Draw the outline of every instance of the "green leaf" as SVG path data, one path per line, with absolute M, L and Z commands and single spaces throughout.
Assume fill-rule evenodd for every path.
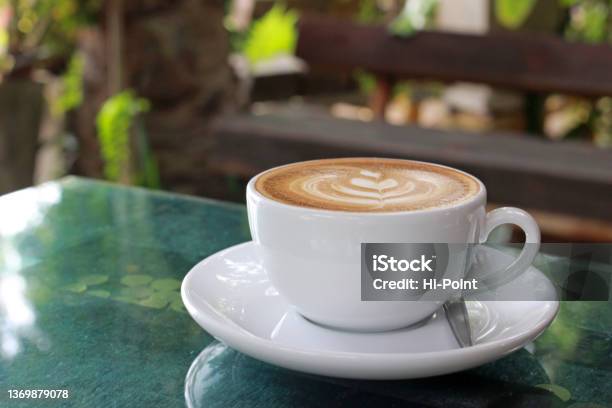
M 535 0 L 495 0 L 495 16 L 500 24 L 507 28 L 515 29 L 521 26 L 529 16 L 535 4 Z
M 153 296 L 152 296 L 148 298 L 137 303 L 142 306 L 158 309 L 161 309 L 165 307 L 168 303 L 167 299 L 163 299 Z
M 109 298 L 111 293 L 105 290 L 90 290 L 85 293 L 88 294 L 92 296 L 103 298 Z
M 170 292 L 164 291 L 162 292 L 155 292 L 151 294 L 150 298 L 158 300 L 163 300 L 167 302 L 168 303 L 176 302 L 177 301 L 182 302 L 180 295 L 178 292 L 172 291 Z
M 79 53 L 75 53 L 69 61 L 67 69 L 61 78 L 62 90 L 60 94 L 52 103 L 52 111 L 56 114 L 62 114 L 72 110 L 80 106 L 83 100 L 83 75 L 85 64 L 85 58 Z
M 389 30 L 392 34 L 403 37 L 407 37 L 411 36 L 415 34 L 417 30 L 413 25 L 411 20 L 403 16 L 399 16 L 399 17 L 393 20 L 389 25 Z
M 143 299 L 148 297 L 153 294 L 153 290 L 147 286 L 135 286 L 131 287 L 121 288 L 118 293 L 118 296 L 134 299 Z
M 606 5 L 594 2 L 592 3 L 585 3 L 582 7 L 584 17 L 584 21 L 582 27 L 580 27 L 581 37 L 584 40 L 591 43 L 598 43 L 606 41 L 608 18 L 608 9 Z
M 252 28 L 244 42 L 242 51 L 251 64 L 266 60 L 281 54 L 293 54 L 297 41 L 297 30 L 296 26 L 298 17 L 296 12 L 291 10 L 286 10 L 283 6 L 276 4 L 263 16 L 254 22 Z
M 81 282 L 76 282 L 78 283 L 71 284 L 63 288 L 65 289 L 65 290 L 76 293 L 82 293 L 86 291 L 87 289 L 87 285 Z
M 571 399 L 571 395 L 570 391 L 563 387 L 555 384 L 540 384 L 535 386 L 535 387 L 543 389 L 548 391 L 552 393 L 556 396 L 561 400 L 565 402 Z
M 127 90 L 114 95 L 105 102 L 99 112 L 96 118 L 96 125 L 101 152 L 105 163 L 104 172 L 106 178 L 112 181 L 117 181 L 121 180 L 122 176 L 133 171 L 130 168 L 130 157 L 132 157 L 130 138 L 130 130 L 137 115 L 139 115 L 149 110 L 150 104 L 146 99 L 139 98 L 131 91 Z
M 173 278 L 167 278 L 155 280 L 151 283 L 151 287 L 158 291 L 172 291 L 178 289 L 181 285 L 181 281 Z
M 107 275 L 95 274 L 91 274 L 93 275 L 88 275 L 81 278 L 79 281 L 87 285 L 98 285 L 107 282 L 109 279 Z
M 353 73 L 353 77 L 357 83 L 360 91 L 362 93 L 365 95 L 371 94 L 374 90 L 376 86 L 376 76 L 360 69 L 358 69 Z
M 120 282 L 124 285 L 130 287 L 146 285 L 150 283 L 153 279 L 151 276 L 143 274 L 134 274 L 132 275 L 128 275 L 121 278 Z

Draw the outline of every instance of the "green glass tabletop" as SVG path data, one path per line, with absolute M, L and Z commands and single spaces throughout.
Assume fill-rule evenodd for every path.
M 261 406 L 266 407 L 322 406 L 513 407 L 605 407 L 612 406 L 612 308 L 609 302 L 565 302 L 554 324 L 534 343 L 497 362 L 457 374 L 419 380 L 386 382 L 341 380 L 296 373 L 259 362 L 224 346 L 206 333 L 185 313 L 178 290 L 182 278 L 195 263 L 212 253 L 250 238 L 244 206 L 124 187 L 72 177 L 0 197 L 0 407 L 42 406 L 87 407 Z M 67 398 L 27 399 L 24 390 L 67 390 Z

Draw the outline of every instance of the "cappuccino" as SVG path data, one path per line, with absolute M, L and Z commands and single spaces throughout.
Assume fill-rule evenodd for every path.
M 410 211 L 453 206 L 469 199 L 478 193 L 480 186 L 476 179 L 464 173 L 442 166 L 406 160 L 373 158 L 343 158 L 310 161 L 292 164 L 274 169 L 264 173 L 257 178 L 255 185 L 257 191 L 268 198 L 282 203 L 304 207 L 328 210 L 358 212 L 387 212 Z

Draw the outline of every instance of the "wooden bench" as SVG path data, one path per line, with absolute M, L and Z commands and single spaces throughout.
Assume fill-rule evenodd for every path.
M 289 162 L 319 158 L 349 156 L 378 156 L 416 159 L 451 165 L 475 174 L 487 185 L 490 202 L 520 206 L 538 212 L 539 221 L 553 236 L 565 239 L 612 240 L 612 151 L 577 142 L 554 142 L 524 135 L 504 133 L 483 134 L 425 129 L 415 126 L 394 126 L 378 121 L 367 123 L 337 119 L 330 116 L 289 109 L 277 113 L 261 115 L 237 114 L 222 118 L 215 126 L 215 147 L 210 158 L 210 167 L 246 178 L 264 169 Z M 533 92 L 561 92 L 591 96 L 612 95 L 612 47 L 570 44 L 553 37 L 521 33 L 478 36 L 425 32 L 403 40 L 389 35 L 384 27 L 357 25 L 353 23 L 323 19 L 306 19 L 301 21 L 297 54 L 311 64 L 344 70 L 360 67 L 376 73 L 379 79 L 378 111 L 383 110 L 389 95 L 383 95 L 398 78 L 426 78 L 447 81 L 473 81 Z
M 475 82 L 524 91 L 539 92 L 554 92 L 587 96 L 612 96 L 612 48 L 608 45 L 588 45 L 577 43 L 569 43 L 555 36 L 536 33 L 508 32 L 498 32 L 485 35 L 473 35 L 439 32 L 421 32 L 407 38 L 392 36 L 384 26 L 356 24 L 352 22 L 327 18 L 311 17 L 300 20 L 297 55 L 310 64 L 338 70 L 351 70 L 358 67 L 375 73 L 379 79 L 372 108 L 380 118 L 389 99 L 392 83 L 400 79 L 429 79 L 448 82 L 457 81 Z

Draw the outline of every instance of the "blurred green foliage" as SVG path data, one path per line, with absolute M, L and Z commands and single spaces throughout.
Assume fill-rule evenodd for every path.
M 60 115 L 78 107 L 83 102 L 83 83 L 84 59 L 82 55 L 76 52 L 71 58 L 65 71 L 61 78 L 62 90 L 56 100 L 52 101 L 52 112 L 57 115 Z
M 242 46 L 242 51 L 251 64 L 271 58 L 281 54 L 293 54 L 297 43 L 297 29 L 296 27 L 298 15 L 295 11 L 286 9 L 283 5 L 276 4 L 263 16 L 259 19 L 253 22 L 252 26 Z
M 598 100 L 595 106 L 595 112 L 593 120 L 594 132 L 594 141 L 598 146 L 606 148 L 612 148 L 612 97 L 605 97 Z
M 361 93 L 368 95 L 373 92 L 376 86 L 376 76 L 366 71 L 361 69 L 354 70 L 353 77 Z
M 569 7 L 569 21 L 565 30 L 565 37 L 571 40 L 581 41 L 591 43 L 612 42 L 612 0 L 565 0 L 566 7 Z
M 507 28 L 514 29 L 518 28 L 525 22 L 532 10 L 537 0 L 495 0 L 494 7 L 495 15 L 498 22 Z
M 568 9 L 568 22 L 564 29 L 564 37 L 572 41 L 578 41 L 595 44 L 605 43 L 612 44 L 612 0 L 560 0 L 562 5 Z M 584 102 L 588 107 L 589 114 L 575 122 L 573 127 L 566 133 L 568 137 L 592 138 L 594 143 L 601 147 L 612 148 L 612 98 L 606 97 L 593 102 L 588 100 Z
M 560 6 L 566 10 L 568 16 L 567 21 L 562 28 L 562 32 L 567 39 L 591 43 L 612 42 L 612 0 L 558 0 Z M 527 19 L 536 4 L 536 0 L 495 0 L 494 7 L 495 17 L 502 26 L 511 29 L 519 29 Z
M 147 145 L 142 142 L 146 141 L 142 128 L 137 122 L 138 116 L 148 110 L 150 106 L 149 102 L 145 99 L 137 97 L 132 91 L 127 90 L 119 93 L 108 99 L 101 108 L 96 120 L 98 136 L 102 155 L 105 163 L 104 172 L 106 178 L 112 181 L 118 181 L 138 184 L 148 187 L 159 187 L 159 179 L 156 165 Z
M 85 58 L 76 51 L 79 30 L 89 25 L 99 25 L 104 0 L 0 0 L 0 17 L 3 13 L 8 23 L 4 28 L 0 28 L 0 70 L 11 71 L 15 56 L 24 55 L 35 61 L 43 61 L 47 58 L 53 57 L 68 58 L 65 72 L 60 76 L 61 90 L 57 97 L 49 101 L 51 112 L 56 115 L 61 115 L 80 106 L 83 101 L 83 77 L 85 66 Z M 96 120 L 98 136 L 105 165 L 104 174 L 110 180 L 128 182 L 150 187 L 159 187 L 159 178 L 156 164 L 150 152 L 142 123 L 137 117 L 149 109 L 149 103 L 127 91 L 111 97 L 102 107 Z
M 360 0 L 358 8 L 356 18 L 356 20 L 362 23 L 373 23 L 380 22 L 383 18 L 385 14 L 379 7 L 377 0 Z
M 438 5 L 438 0 L 407 0 L 401 12 L 389 25 L 389 29 L 393 34 L 404 37 L 412 35 L 417 31 L 422 30 L 431 25 L 433 17 Z
M 23 53 L 34 52 L 43 56 L 69 53 L 73 48 L 78 29 L 84 26 L 95 22 L 102 4 L 102 0 L 0 0 L 0 8 L 8 8 L 11 17 L 11 21 L 7 30 L 1 37 L 5 36 L 10 51 L 16 53 Z

